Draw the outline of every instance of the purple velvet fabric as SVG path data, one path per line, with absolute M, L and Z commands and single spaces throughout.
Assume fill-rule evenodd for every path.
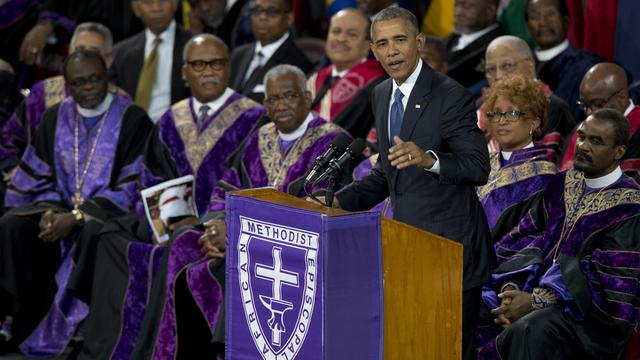
M 279 136 L 273 123 L 264 125 L 259 131 L 251 135 L 243 149 L 241 170 L 247 174 L 248 179 L 241 179 L 238 173 L 239 169 L 228 169 L 221 180 L 225 183 L 238 189 L 271 186 L 270 177 L 274 178 L 279 171 L 286 171 L 282 181 L 277 184 L 278 190 L 300 197 L 307 195 L 301 187 L 299 191 L 293 191 L 293 186 L 299 183 L 313 164 L 316 157 L 320 156 L 339 134 L 350 137 L 345 131 L 333 124 L 317 116 L 309 124 L 306 132 L 295 142 L 300 142 L 301 146 L 306 146 L 296 148 L 295 144 L 288 149 L 297 153 L 281 154 L 279 143 Z M 224 209 L 224 198 L 225 190 L 218 186 L 215 192 L 216 198 L 209 204 L 209 211 L 220 211 Z M 263 160 L 265 153 L 274 153 L 279 152 L 281 156 L 274 168 L 269 169 Z M 294 160 L 287 169 L 282 169 L 289 156 L 295 156 Z M 327 183 L 321 183 L 311 190 L 326 188 Z
M 193 230 L 189 230 L 176 237 L 169 251 L 170 251 L 167 271 L 166 284 L 167 293 L 159 328 L 155 347 L 152 358 L 155 359 L 171 359 L 175 357 L 177 346 L 177 327 L 176 323 L 174 283 L 178 275 L 194 264 L 203 260 L 201 249 L 198 243 L 198 239 L 203 233 Z
M 491 171 L 487 184 L 478 189 L 479 197 L 486 215 L 490 229 L 494 227 L 504 210 L 529 198 L 535 193 L 543 189 L 556 172 L 555 164 L 548 160 L 546 145 L 536 145 L 532 148 L 521 149 L 513 152 L 509 162 L 505 167 L 501 166 L 501 153 L 496 153 L 491 157 Z
M 131 242 L 128 247 L 129 282 L 125 296 L 122 317 L 122 329 L 116 346 L 111 356 L 112 359 L 129 359 L 135 347 L 136 339 L 141 326 L 146 309 L 149 294 L 151 290 L 152 281 L 157 271 L 157 267 L 164 248 L 145 243 L 135 242 Z
M 378 154 L 375 154 L 366 159 L 359 164 L 354 170 L 353 175 L 354 181 L 362 179 L 370 173 L 377 160 Z M 393 208 L 389 197 L 382 202 L 375 205 L 370 211 L 378 211 L 384 216 L 389 218 L 393 218 Z
M 244 110 L 211 148 L 207 152 L 199 168 L 193 169 L 187 157 L 186 149 L 193 142 L 200 142 L 202 139 L 184 139 L 176 128 L 173 112 L 169 111 L 163 116 L 158 125 L 161 140 L 168 150 L 177 166 L 180 176 L 195 174 L 196 180 L 196 204 L 200 213 L 205 213 L 213 191 L 219 178 L 221 178 L 226 167 L 226 160 L 231 154 L 249 134 L 265 111 L 259 104 L 254 103 L 254 105 Z M 229 106 L 231 106 L 242 98 L 241 94 L 234 93 L 221 108 L 208 119 L 200 130 L 200 135 L 209 126 L 216 121 L 216 117 Z M 166 179 L 159 179 L 145 170 L 143 176 L 144 186 L 148 187 Z M 196 121 L 196 115 L 193 111 L 190 98 L 189 103 L 194 124 Z
M 7 2 L 0 6 L 0 28 L 4 28 L 9 26 L 21 19 L 24 15 L 33 2 L 33 0 L 12 0 Z
M 212 334 L 214 333 L 216 328 L 222 306 L 224 300 L 221 286 L 214 276 L 210 271 L 208 261 L 202 261 L 194 265 L 187 270 L 187 282 L 189 290 L 208 323 Z
M 50 21 L 55 23 L 65 28 L 72 34 L 76 25 L 75 21 L 64 16 L 60 14 L 53 12 L 45 11 L 40 14 L 39 18 L 39 22 L 43 22 Z

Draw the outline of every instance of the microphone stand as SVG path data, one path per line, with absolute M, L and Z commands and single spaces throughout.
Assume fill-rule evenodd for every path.
M 331 208 L 334 200 L 335 177 L 333 175 L 329 177 L 329 181 L 327 190 L 325 195 L 325 199 L 326 205 L 327 207 Z

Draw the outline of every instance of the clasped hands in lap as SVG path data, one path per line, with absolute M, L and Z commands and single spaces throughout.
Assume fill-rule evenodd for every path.
M 532 311 L 532 295 L 529 293 L 517 290 L 511 286 L 507 286 L 502 293 L 498 294 L 498 296 L 501 300 L 501 305 L 497 308 L 491 310 L 491 313 L 496 316 L 494 323 L 504 328 L 506 328 L 514 322 Z

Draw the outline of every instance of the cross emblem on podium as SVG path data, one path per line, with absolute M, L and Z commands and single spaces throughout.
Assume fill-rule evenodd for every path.
M 272 332 L 271 344 L 279 346 L 281 343 L 281 333 L 286 331 L 283 320 L 283 313 L 293 308 L 293 303 L 282 300 L 282 285 L 287 285 L 297 287 L 299 286 L 298 274 L 294 272 L 283 270 L 281 254 L 282 249 L 279 247 L 274 247 L 272 252 L 273 260 L 273 266 L 271 267 L 261 264 L 257 264 L 255 269 L 256 277 L 265 280 L 272 282 L 272 297 L 261 295 L 259 297 L 263 305 L 271 311 L 271 317 L 267 322 Z

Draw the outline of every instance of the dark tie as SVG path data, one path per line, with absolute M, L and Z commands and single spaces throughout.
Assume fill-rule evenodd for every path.
M 262 52 L 258 51 L 255 56 L 256 58 L 255 66 L 251 71 L 250 73 L 247 73 L 243 81 L 242 85 L 245 86 L 249 81 L 261 68 L 264 64 L 263 65 L 264 60 L 264 56 Z
M 311 109 L 314 109 L 321 101 L 327 92 L 335 82 L 336 81 L 341 78 L 338 76 L 328 76 L 323 82 L 318 92 L 313 100 L 311 105 Z
M 199 111 L 198 120 L 198 125 L 201 126 L 208 117 L 208 112 L 210 109 L 211 108 L 207 105 L 202 105 Z
M 400 135 L 404 112 L 404 108 L 402 102 L 403 94 L 398 87 L 394 94 L 394 101 L 392 104 L 390 114 L 390 120 L 389 137 L 390 145 L 393 146 L 394 144 L 393 138 Z

